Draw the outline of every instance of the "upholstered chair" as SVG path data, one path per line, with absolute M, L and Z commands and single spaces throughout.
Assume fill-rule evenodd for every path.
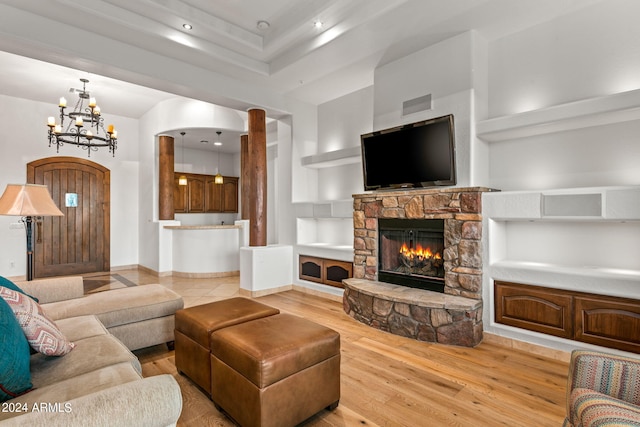
M 567 416 L 564 423 L 564 427 L 624 426 L 640 426 L 640 359 L 614 355 L 600 352 L 581 350 L 572 351 L 567 388 Z

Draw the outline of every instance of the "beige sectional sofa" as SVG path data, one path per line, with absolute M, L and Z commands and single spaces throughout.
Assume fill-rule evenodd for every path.
M 179 386 L 172 376 L 165 375 L 143 378 L 139 361 L 130 350 L 173 341 L 174 312 L 183 307 L 182 297 L 161 285 L 147 285 L 107 291 L 85 296 L 81 277 L 66 277 L 17 283 L 22 290 L 38 299 L 43 310 L 55 323 L 67 339 L 75 343 L 75 348 L 64 356 L 46 356 L 40 353 L 32 354 L 30 363 L 32 391 L 2 403 L 0 414 L 0 425 L 59 426 L 167 426 L 176 424 L 182 408 L 182 399 Z

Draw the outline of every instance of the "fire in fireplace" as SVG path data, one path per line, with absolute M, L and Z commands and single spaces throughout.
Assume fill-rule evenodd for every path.
M 379 245 L 378 280 L 384 282 L 440 292 L 444 292 L 444 279 L 445 275 L 443 255 L 444 249 L 444 219 L 378 219 Z

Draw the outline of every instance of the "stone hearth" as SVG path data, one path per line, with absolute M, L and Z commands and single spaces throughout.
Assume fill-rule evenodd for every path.
M 475 187 L 471 188 L 415 189 L 399 191 L 382 191 L 369 194 L 354 195 L 354 279 L 346 280 L 343 302 L 345 312 L 356 319 L 373 327 L 400 335 L 412 337 L 419 340 L 466 346 L 475 346 L 482 341 L 482 193 L 491 190 L 486 188 Z M 444 219 L 445 227 L 444 234 L 445 244 L 444 255 L 445 279 L 444 294 L 425 290 L 410 289 L 377 281 L 378 257 L 378 218 L 437 219 Z

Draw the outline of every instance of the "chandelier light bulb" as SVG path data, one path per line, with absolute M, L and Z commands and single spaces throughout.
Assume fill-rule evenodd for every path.
M 67 100 L 63 97 L 62 96 L 59 100 L 59 107 L 64 108 L 65 108 L 67 104 Z

